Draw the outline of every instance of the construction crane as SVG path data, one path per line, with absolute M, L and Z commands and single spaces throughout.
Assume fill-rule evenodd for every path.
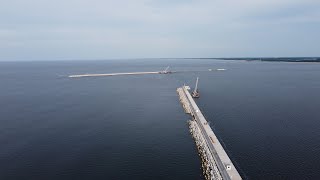
M 166 67 L 164 71 L 161 71 L 158 73 L 163 74 L 168 74 L 173 72 L 171 71 L 169 71 L 170 66 L 169 66 L 167 67 Z
M 198 89 L 198 83 L 199 77 L 197 77 L 196 84 L 194 91 L 192 93 L 192 97 L 195 98 L 199 98 L 200 95 Z

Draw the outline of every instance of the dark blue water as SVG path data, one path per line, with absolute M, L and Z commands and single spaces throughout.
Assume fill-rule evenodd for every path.
M 203 179 L 200 161 L 193 141 L 188 131 L 188 116 L 184 114 L 175 91 L 182 83 L 193 84 L 196 76 L 200 76 L 200 85 L 201 97 L 198 101 L 200 107 L 218 136 L 222 140 L 226 150 L 244 178 L 249 179 L 320 179 L 320 154 L 320 96 L 320 64 L 312 63 L 255 62 L 207 60 L 135 60 L 28 62 L 0 62 L 0 179 L 147 179 Z M 173 70 L 205 70 L 209 68 L 227 68 L 222 72 L 194 72 L 159 75 L 101 77 L 72 79 L 65 77 L 70 74 L 124 72 L 161 70 L 169 64 Z

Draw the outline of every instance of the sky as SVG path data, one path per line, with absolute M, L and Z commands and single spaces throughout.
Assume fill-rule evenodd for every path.
M 33 60 L 54 60 L 144 58 L 183 58 L 200 57 L 204 58 L 213 57 L 267 57 L 320 56 L 320 0 L 1 0 L 0 13 L 0 61 Z

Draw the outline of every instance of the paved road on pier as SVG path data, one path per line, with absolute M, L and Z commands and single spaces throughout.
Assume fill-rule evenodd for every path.
M 220 173 L 223 178 L 223 179 L 230 180 L 238 180 L 242 179 L 235 167 L 224 150 L 222 146 L 205 119 L 203 115 L 199 109 L 197 105 L 191 96 L 188 90 L 184 87 L 183 86 L 183 90 L 187 97 L 188 101 L 189 101 L 192 113 L 195 117 L 194 117 L 196 121 L 201 129 L 203 136 L 205 139 L 211 153 L 215 160 L 218 167 Z M 231 169 L 227 171 L 225 166 L 226 164 L 230 165 Z M 215 144 L 214 146 L 212 142 L 212 140 L 211 142 L 210 136 L 214 138 Z

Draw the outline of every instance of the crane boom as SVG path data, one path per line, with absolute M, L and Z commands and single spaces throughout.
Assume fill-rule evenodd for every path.
M 166 70 L 165 68 L 164 72 L 167 73 L 170 67 L 169 65 L 167 68 L 166 66 Z
M 192 93 L 192 97 L 197 98 L 199 98 L 200 95 L 198 91 L 198 85 L 199 77 L 197 77 L 195 88 L 193 92 Z
M 197 77 L 196 82 L 195 90 L 193 91 L 197 92 L 198 87 L 198 83 L 199 77 Z

